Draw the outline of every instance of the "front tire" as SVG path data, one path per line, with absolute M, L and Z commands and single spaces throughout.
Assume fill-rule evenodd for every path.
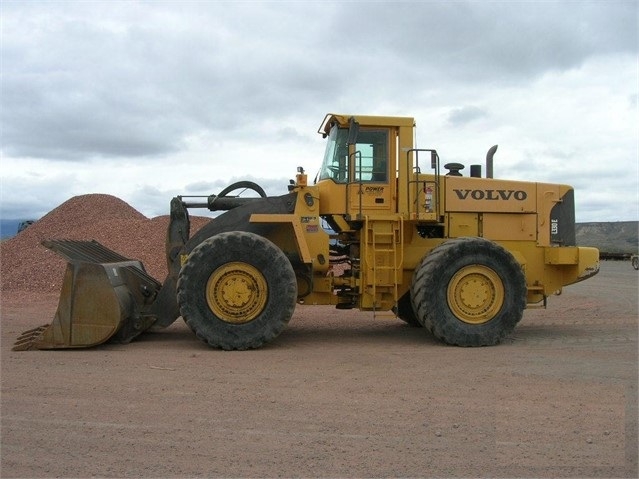
M 416 268 L 411 287 L 411 297 L 417 320 L 430 330 L 435 337 L 448 344 L 463 346 L 484 346 L 498 344 L 507 334 L 511 333 L 522 317 L 526 304 L 527 290 L 525 276 L 521 267 L 510 253 L 498 244 L 482 238 L 457 238 L 441 244 L 432 250 Z
M 277 337 L 286 327 L 295 309 L 297 294 L 297 281 L 290 261 L 278 247 L 266 238 L 249 232 L 234 231 L 216 235 L 204 241 L 192 251 L 180 272 L 177 288 L 178 302 L 183 319 L 199 338 L 211 346 L 229 350 L 243 350 L 257 348 Z

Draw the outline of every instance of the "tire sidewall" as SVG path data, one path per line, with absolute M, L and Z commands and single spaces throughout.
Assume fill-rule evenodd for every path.
M 457 238 L 439 246 L 426 256 L 416 271 L 416 277 L 421 273 L 421 280 L 411 286 L 411 295 L 418 320 L 437 337 L 447 343 L 463 346 L 479 346 L 496 344 L 512 331 L 521 318 L 526 305 L 526 282 L 522 269 L 509 252 L 496 243 L 480 238 Z M 471 324 L 463 321 L 455 315 L 448 302 L 448 286 L 454 275 L 462 268 L 479 264 L 491 269 L 498 275 L 504 288 L 503 304 L 493 318 L 482 324 Z
M 244 349 L 257 347 L 277 336 L 287 324 L 295 307 L 297 297 L 295 274 L 290 262 L 279 248 L 267 239 L 253 233 L 245 232 L 229 232 L 216 235 L 204 241 L 194 249 L 181 269 L 178 284 L 178 302 L 182 316 L 199 337 L 211 345 L 229 349 Z M 246 323 L 233 323 L 225 321 L 214 314 L 208 304 L 206 296 L 206 285 L 212 273 L 228 262 L 240 262 L 251 265 L 261 272 L 268 286 L 268 292 L 265 306 L 256 318 Z
M 393 310 L 399 319 L 403 321 L 412 327 L 421 327 L 423 326 L 418 320 L 414 311 L 410 296 L 410 291 L 407 291 L 398 301 L 396 306 Z

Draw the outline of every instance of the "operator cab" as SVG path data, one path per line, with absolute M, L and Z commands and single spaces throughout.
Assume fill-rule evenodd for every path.
M 328 114 L 318 132 L 328 139 L 323 162 L 316 181 L 320 191 L 320 207 L 322 215 L 342 215 L 347 221 L 363 219 L 365 215 L 386 214 L 396 211 L 396 197 L 397 159 L 399 128 L 401 123 L 406 123 L 412 130 L 413 122 L 412 118 L 370 117 L 366 116 L 350 117 Z
M 319 176 L 319 180 L 331 180 L 337 183 L 361 182 L 366 183 L 387 183 L 389 176 L 388 166 L 389 148 L 389 129 L 371 129 L 365 128 L 360 130 L 357 123 L 351 120 L 351 126 L 347 128 L 337 126 L 330 128 L 327 145 L 321 170 Z M 353 127 L 357 133 L 353 133 Z

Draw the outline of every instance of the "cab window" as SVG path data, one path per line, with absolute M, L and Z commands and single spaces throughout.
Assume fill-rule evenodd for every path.
M 359 131 L 354 149 L 354 175 L 355 181 L 370 182 L 388 182 L 388 130 L 362 130 Z

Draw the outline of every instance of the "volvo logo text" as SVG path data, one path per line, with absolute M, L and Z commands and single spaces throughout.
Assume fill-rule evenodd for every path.
M 524 201 L 527 197 L 527 193 L 522 190 L 481 190 L 477 189 L 473 190 L 467 189 L 453 189 L 460 200 L 465 200 L 469 198 L 476 200 L 506 200 L 514 199 L 518 201 Z

